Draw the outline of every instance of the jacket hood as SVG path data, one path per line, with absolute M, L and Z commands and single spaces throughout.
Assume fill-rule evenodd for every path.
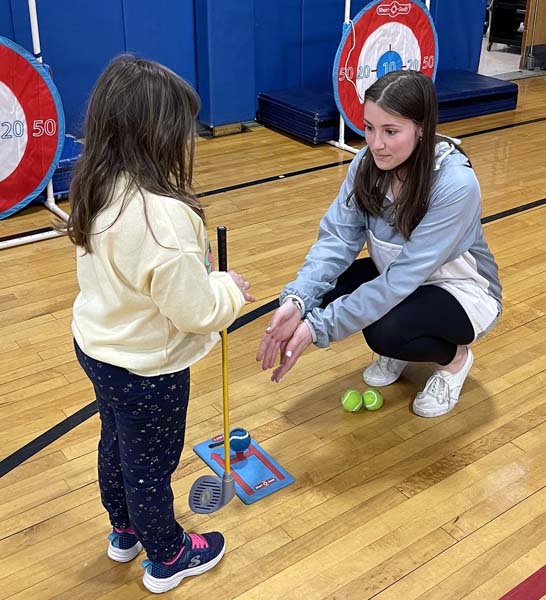
M 439 170 L 442 164 L 447 157 L 457 150 L 456 144 L 457 145 L 461 144 L 460 140 L 443 135 L 441 136 L 443 139 L 436 143 L 435 152 L 435 160 L 434 171 Z

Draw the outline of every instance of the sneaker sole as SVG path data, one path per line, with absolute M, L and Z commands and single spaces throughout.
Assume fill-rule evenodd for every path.
M 110 544 L 108 548 L 107 554 L 109 558 L 117 562 L 123 563 L 128 562 L 134 559 L 141 551 L 143 547 L 141 543 L 137 542 L 132 548 L 128 549 L 121 549 L 117 548 Z
M 428 411 L 424 410 L 417 407 L 412 407 L 413 412 L 418 416 L 426 418 L 432 418 L 442 416 L 454 410 L 457 405 L 457 402 L 451 406 L 446 409 L 447 410 L 441 411 L 436 410 Z
M 204 573 L 211 569 L 218 564 L 225 554 L 226 545 L 225 543 L 217 556 L 213 559 L 203 564 L 177 573 L 168 578 L 156 578 L 152 576 L 146 571 L 143 577 L 143 584 L 151 593 L 162 593 L 171 590 L 180 584 L 183 579 L 187 577 L 199 575 Z
M 402 373 L 399 375 L 394 377 L 388 380 L 382 379 L 384 380 L 375 380 L 365 376 L 363 373 L 363 381 L 368 385 L 375 388 L 380 387 L 384 387 L 390 385 L 394 383 L 401 377 Z
M 408 364 L 407 361 L 403 367 L 398 374 L 394 374 L 394 372 L 390 378 L 375 379 L 366 374 L 368 369 L 365 369 L 362 375 L 363 381 L 368 385 L 372 387 L 384 387 L 392 384 L 396 382 L 402 375 Z

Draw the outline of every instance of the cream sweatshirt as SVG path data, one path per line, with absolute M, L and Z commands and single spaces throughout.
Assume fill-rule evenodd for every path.
M 85 253 L 82 248 L 77 247 L 77 274 L 80 290 L 74 304 L 72 329 L 75 340 L 84 353 L 97 360 L 125 368 L 138 375 L 151 376 L 174 372 L 188 367 L 207 354 L 220 338 L 217 332 L 229 326 L 236 318 L 245 301 L 242 293 L 228 274 L 212 270 L 209 242 L 203 222 L 188 206 L 177 200 L 145 192 L 145 202 L 137 191 L 130 194 L 121 214 L 123 179 L 116 185 L 113 203 L 98 215 L 93 227 L 93 253 Z M 146 223 L 145 209 L 150 225 Z

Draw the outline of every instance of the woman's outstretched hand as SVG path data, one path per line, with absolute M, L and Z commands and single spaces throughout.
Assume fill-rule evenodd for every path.
M 265 370 L 274 367 L 277 355 L 280 351 L 282 364 L 285 358 L 285 350 L 289 341 L 300 324 L 301 314 L 297 305 L 293 302 L 287 301 L 280 306 L 275 312 L 267 329 L 261 340 L 259 348 L 255 359 L 262 362 L 262 369 Z
M 279 383 L 284 375 L 294 366 L 299 358 L 310 344 L 312 343 L 312 337 L 308 326 L 303 322 L 301 322 L 291 338 L 285 346 L 285 349 L 282 358 L 281 363 L 274 371 L 271 378 L 272 381 Z

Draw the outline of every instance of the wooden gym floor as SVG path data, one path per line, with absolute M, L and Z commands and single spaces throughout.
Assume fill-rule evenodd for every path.
M 518 110 L 439 126 L 441 132 L 461 137 L 481 182 L 486 235 L 499 263 L 504 290 L 505 312 L 498 326 L 475 346 L 476 361 L 456 411 L 440 419 L 422 419 L 410 413 L 411 400 L 430 372 L 430 365 L 412 366 L 400 382 L 385 390 L 385 407 L 376 413 L 347 414 L 340 408 L 340 394 L 348 387 L 364 388 L 360 374 L 372 355 L 358 334 L 325 350 L 311 349 L 279 386 L 272 383 L 253 358 L 270 314 L 256 319 L 229 335 L 232 425 L 244 427 L 297 479 L 293 485 L 248 507 L 237 499 L 210 517 L 190 513 L 187 502 L 188 489 L 197 477 L 210 472 L 190 448 L 221 430 L 221 382 L 219 346 L 192 370 L 192 390 L 185 451 L 173 481 L 177 515 L 186 529 L 204 531 L 217 528 L 226 534 L 229 553 L 211 573 L 186 581 L 170 594 L 171 598 L 365 600 L 497 600 L 546 563 L 546 250 L 546 79 L 521 80 Z M 108 520 L 100 503 L 95 468 L 98 427 L 91 387 L 75 360 L 70 335 L 71 307 L 76 291 L 74 251 L 66 237 L 0 251 L 0 445 L 5 473 L 0 486 L 0 600 L 137 600 L 153 597 L 142 587 L 140 561 L 118 566 L 105 557 Z M 233 137 L 199 140 L 197 186 L 204 195 L 212 240 L 217 224 L 229 227 L 229 264 L 250 278 L 258 302 L 245 308 L 246 314 L 276 298 L 283 285 L 291 280 L 316 235 L 319 219 L 336 193 L 351 155 L 327 145 L 312 147 L 259 126 Z M 0 223 L 0 238 L 47 226 L 51 217 L 44 209 L 32 208 Z

